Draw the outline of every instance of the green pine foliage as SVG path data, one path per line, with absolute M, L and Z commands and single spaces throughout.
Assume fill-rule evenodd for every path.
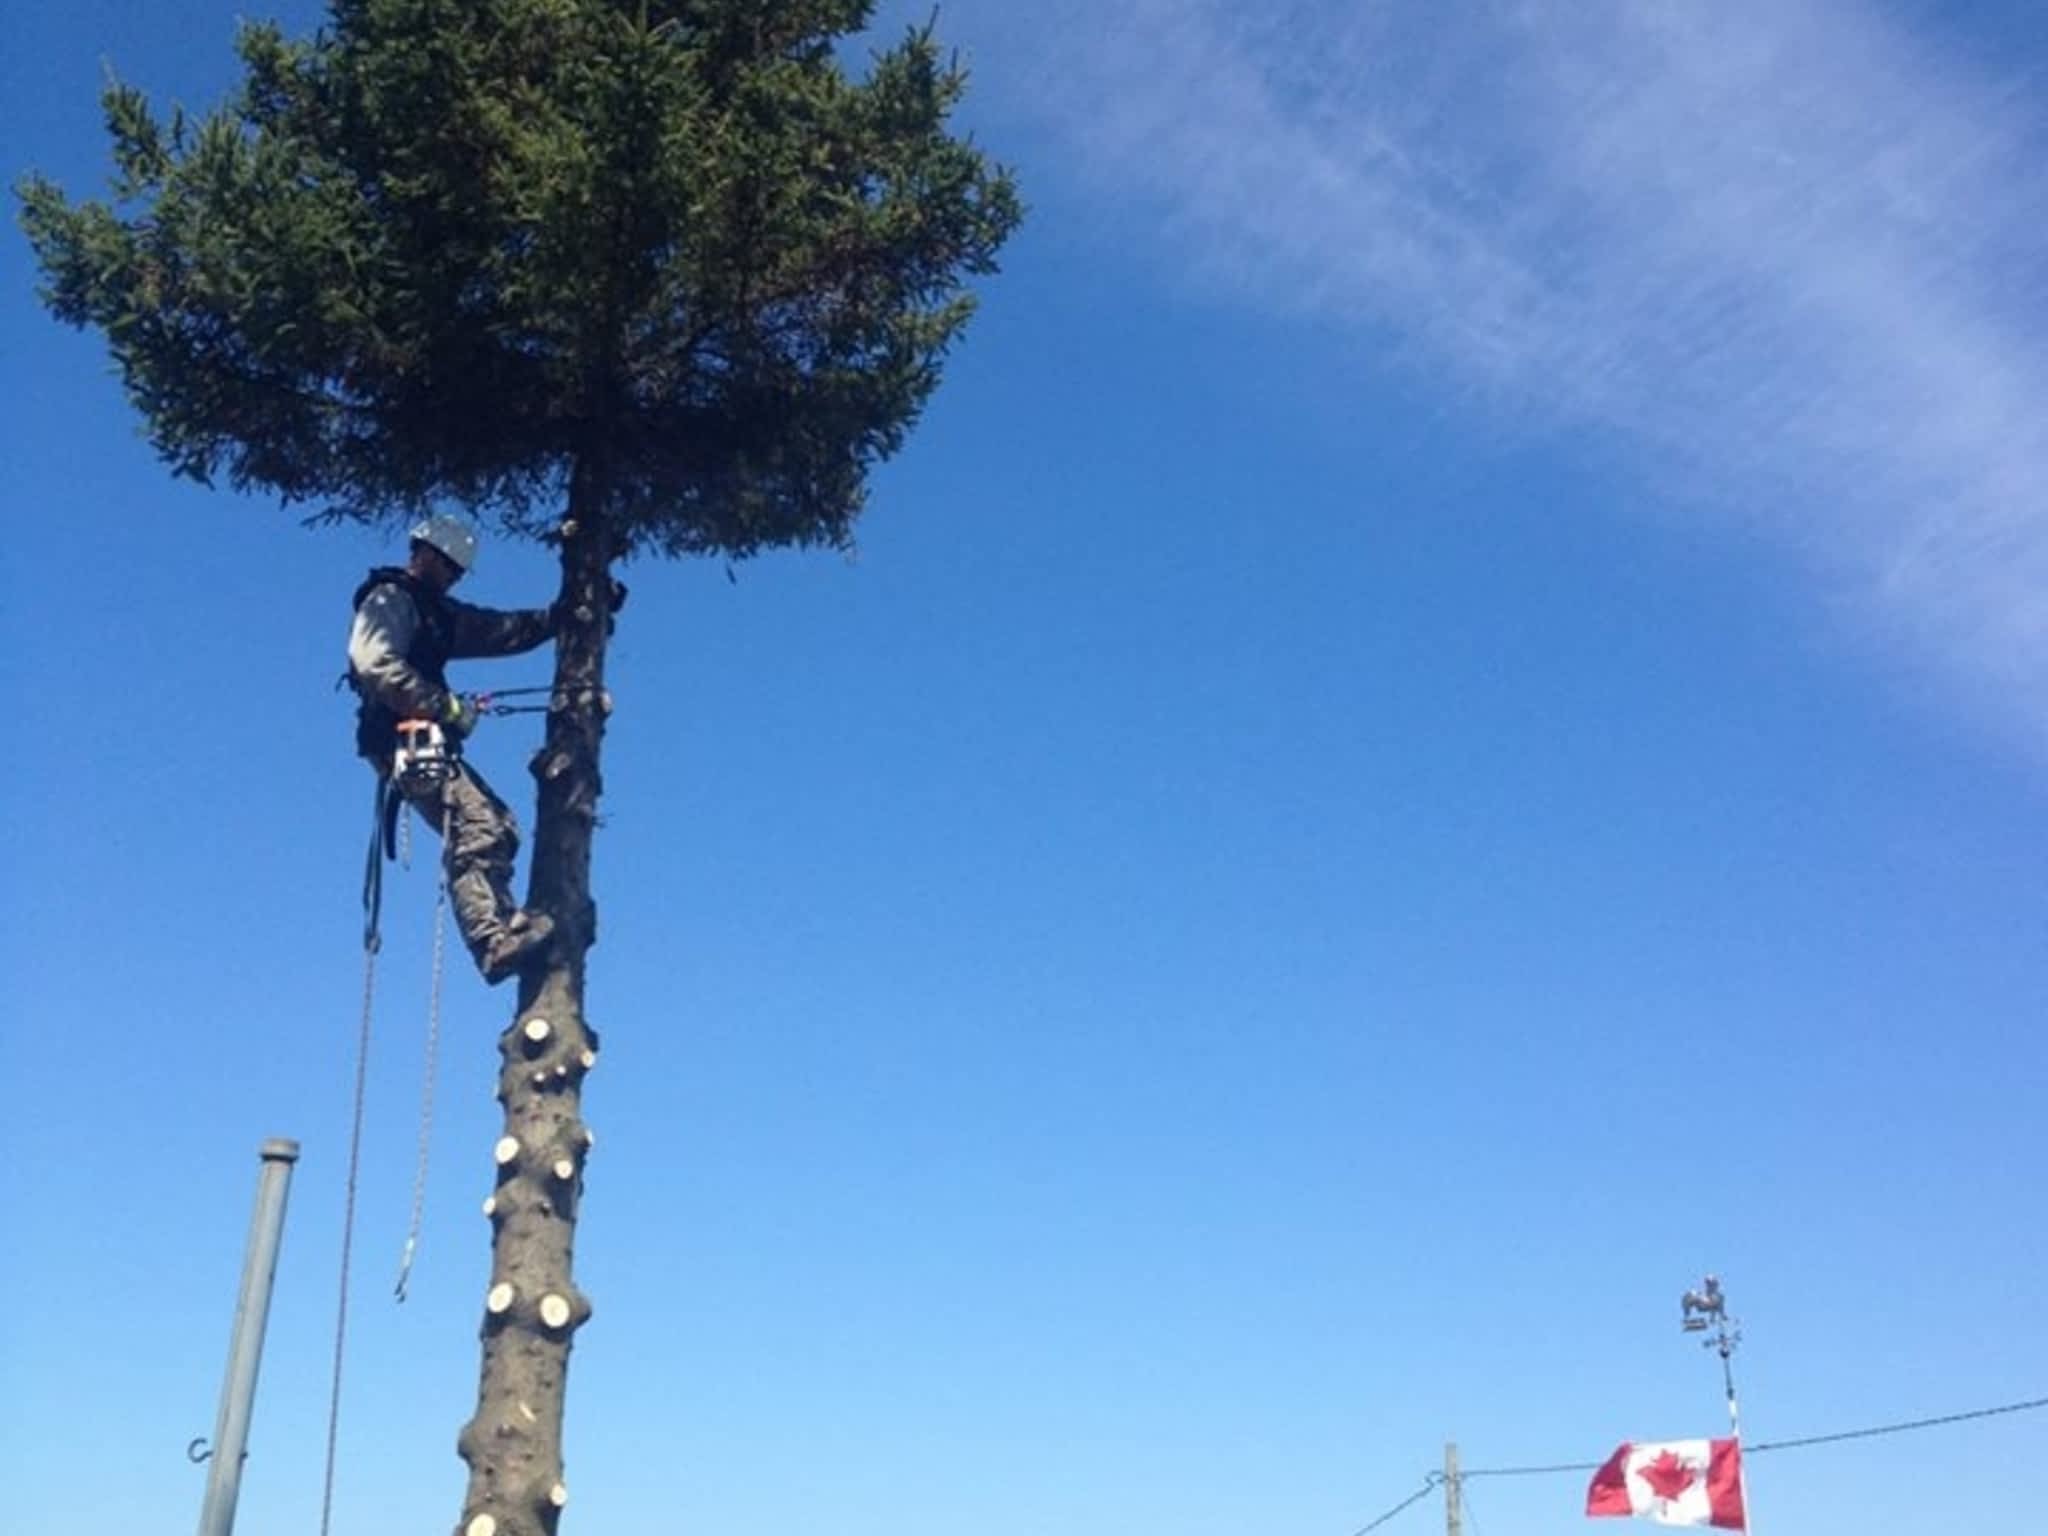
M 742 557 L 776 545 L 848 545 L 869 467 L 901 446 L 973 306 L 965 281 L 989 273 L 1021 213 L 1011 175 L 947 127 L 965 76 L 922 28 L 848 72 L 849 39 L 869 20 L 869 0 L 332 0 L 327 26 L 304 41 L 252 24 L 236 41 L 245 74 L 237 94 L 205 118 L 155 114 L 138 89 L 115 83 L 103 99 L 115 170 L 110 202 L 75 202 L 41 176 L 21 182 L 22 217 L 59 319 L 104 330 L 156 450 L 181 475 L 275 492 L 328 517 L 383 521 L 452 500 L 534 536 L 550 530 L 570 493 L 605 519 L 614 550 Z

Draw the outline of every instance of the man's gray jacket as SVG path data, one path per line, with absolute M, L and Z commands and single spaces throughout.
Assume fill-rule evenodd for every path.
M 360 745 L 367 755 L 380 758 L 388 749 L 385 738 L 398 719 L 417 717 L 444 719 L 450 694 L 443 668 L 448 660 L 518 654 L 536 648 L 552 636 L 554 625 L 550 609 L 503 611 L 468 605 L 438 592 L 405 569 L 375 569 L 358 590 L 348 644 L 349 676 L 365 706 Z

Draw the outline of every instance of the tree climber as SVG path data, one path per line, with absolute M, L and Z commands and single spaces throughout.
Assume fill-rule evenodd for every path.
M 555 635 L 555 609 L 500 611 L 464 604 L 447 595 L 475 562 L 477 534 L 463 518 L 436 513 L 412 528 L 408 564 L 373 569 L 354 594 L 354 616 L 348 644 L 349 678 L 359 697 L 357 749 L 386 781 L 393 775 L 401 720 L 431 720 L 457 748 L 479 722 L 476 705 L 448 687 L 444 669 L 449 660 L 519 654 L 534 649 Z M 439 833 L 445 829 L 444 868 L 459 929 L 486 982 L 495 986 L 544 955 L 555 925 L 548 914 L 519 909 L 510 889 L 519 833 L 512 812 L 456 751 L 444 774 L 431 777 L 400 776 L 392 786 Z

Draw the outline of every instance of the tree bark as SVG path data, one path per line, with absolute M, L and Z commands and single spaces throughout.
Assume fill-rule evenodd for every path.
M 567 1498 L 561 1443 L 571 1343 L 592 1309 L 572 1279 L 573 1239 L 592 1134 L 580 1118 L 582 1081 L 596 1061 L 597 1039 L 583 1012 L 585 960 L 596 935 L 589 866 L 599 797 L 601 744 L 609 706 L 602 675 L 610 631 L 610 567 L 614 552 L 594 477 L 580 466 L 573 479 L 561 543 L 562 613 L 545 743 L 532 762 L 539 795 L 527 906 L 553 915 L 557 934 L 546 968 L 521 977 L 517 1011 L 499 1042 L 502 1063 L 497 1096 L 504 1110 L 504 1132 L 494 1151 L 496 1190 L 484 1206 L 493 1228 L 492 1265 L 481 1330 L 481 1375 L 477 1411 L 458 1437 L 458 1450 L 470 1471 L 458 1536 L 553 1536 Z

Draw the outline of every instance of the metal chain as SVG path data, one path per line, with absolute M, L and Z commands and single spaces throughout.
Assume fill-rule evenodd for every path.
M 432 1118 L 436 1082 L 446 928 L 449 899 L 446 852 L 452 829 L 452 810 L 444 801 L 442 826 L 443 854 L 442 876 L 438 883 L 433 926 L 431 975 L 416 1160 L 410 1218 L 395 1287 L 396 1300 L 402 1304 L 407 1298 L 407 1287 L 422 1228 L 431 1141 Z

